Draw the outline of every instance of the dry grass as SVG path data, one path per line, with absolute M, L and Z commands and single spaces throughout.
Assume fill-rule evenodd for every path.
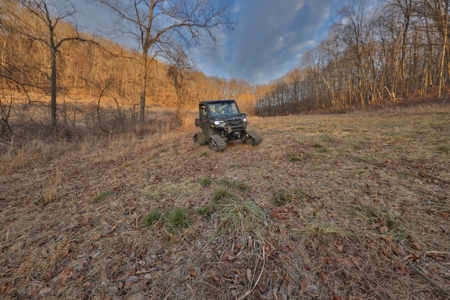
M 450 108 L 446 105 L 354 113 L 343 115 L 288 116 L 283 118 L 251 118 L 251 127 L 265 139 L 257 148 L 232 142 L 223 153 L 216 153 L 192 143 L 193 125 L 166 133 L 125 137 L 72 146 L 69 141 L 55 149 L 57 154 L 28 156 L 32 148 L 4 154 L 0 176 L 0 296 L 5 299 L 29 298 L 96 299 L 314 299 L 448 299 L 450 291 L 450 155 Z M 161 215 L 175 210 L 184 212 L 177 230 L 170 230 L 168 223 L 159 222 Z M 39 148 L 51 153 L 53 144 L 45 142 Z M 281 190 L 284 197 L 274 203 L 274 198 Z M 211 179 L 210 184 L 201 186 L 203 178 Z M 255 221 L 247 223 L 250 213 Z

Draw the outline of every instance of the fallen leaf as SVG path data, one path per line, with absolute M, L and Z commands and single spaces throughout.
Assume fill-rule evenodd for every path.
M 129 289 L 133 283 L 132 281 L 126 281 L 124 287 L 124 289 Z
M 194 269 L 190 269 L 192 270 L 189 270 L 189 275 L 194 279 L 196 279 L 197 275 L 196 271 Z
M 145 280 L 151 280 L 152 278 L 151 274 L 146 274 L 144 277 Z
M 315 217 L 319 209 L 316 207 L 315 209 L 314 207 L 313 214 Z
M 351 261 L 346 258 L 344 258 L 338 257 L 338 260 L 344 265 L 350 267 L 354 267 L 354 265 Z
M 300 288 L 301 286 L 300 294 L 303 294 L 307 289 L 309 284 L 309 280 L 307 278 L 303 278 L 300 282 Z
M 313 250 L 316 251 L 318 248 L 320 244 L 319 240 L 316 238 L 315 238 L 311 245 Z
M 66 268 L 65 270 L 58 275 L 58 277 L 62 282 L 63 285 L 69 277 L 70 278 L 71 278 L 73 274 L 73 272 L 70 268 Z
M 247 274 L 247 278 L 249 282 L 252 282 L 252 273 L 250 269 L 248 269 L 246 270 Z
M 307 291 L 312 294 L 316 294 L 318 293 L 318 289 L 317 285 L 313 284 L 309 284 L 307 288 Z
M 236 257 L 235 256 L 230 254 L 231 255 L 227 255 L 226 258 L 228 261 L 232 261 L 235 260 Z
M 411 253 L 412 254 L 410 254 L 403 258 L 404 261 L 410 260 L 414 260 L 419 258 L 415 255 Z
M 326 273 L 322 272 L 321 271 L 320 276 L 322 281 L 325 285 L 329 280 L 328 275 Z
M 409 275 L 410 273 L 407 269 L 403 267 L 399 267 L 398 269 L 397 267 L 396 273 L 400 275 Z
M 217 283 L 220 279 L 217 275 L 217 271 L 213 270 L 214 271 L 210 271 L 212 272 L 210 273 L 213 278 Z

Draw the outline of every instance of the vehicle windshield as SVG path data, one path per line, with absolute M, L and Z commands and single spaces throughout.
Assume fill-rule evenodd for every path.
M 240 114 L 236 104 L 235 102 L 221 102 L 219 103 L 214 103 L 208 104 L 208 107 L 212 117 L 231 116 Z

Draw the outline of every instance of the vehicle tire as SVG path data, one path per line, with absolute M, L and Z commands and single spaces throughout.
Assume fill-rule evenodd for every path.
M 196 133 L 193 137 L 193 140 L 196 144 L 201 145 L 205 145 L 207 143 L 204 135 L 201 131 L 200 133 Z

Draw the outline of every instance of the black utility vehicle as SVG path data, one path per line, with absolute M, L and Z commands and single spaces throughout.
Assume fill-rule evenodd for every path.
M 199 119 L 195 119 L 195 126 L 200 127 L 203 132 L 196 133 L 193 138 L 194 142 L 200 145 L 209 144 L 210 149 L 217 151 L 223 151 L 226 147 L 226 141 L 235 140 L 241 140 L 245 143 L 250 143 L 253 145 L 257 145 L 262 142 L 262 138 L 253 131 L 247 131 L 246 128 L 249 123 L 247 120 L 247 115 L 240 113 L 237 104 L 234 100 L 213 100 L 211 101 L 204 101 L 199 103 Z

